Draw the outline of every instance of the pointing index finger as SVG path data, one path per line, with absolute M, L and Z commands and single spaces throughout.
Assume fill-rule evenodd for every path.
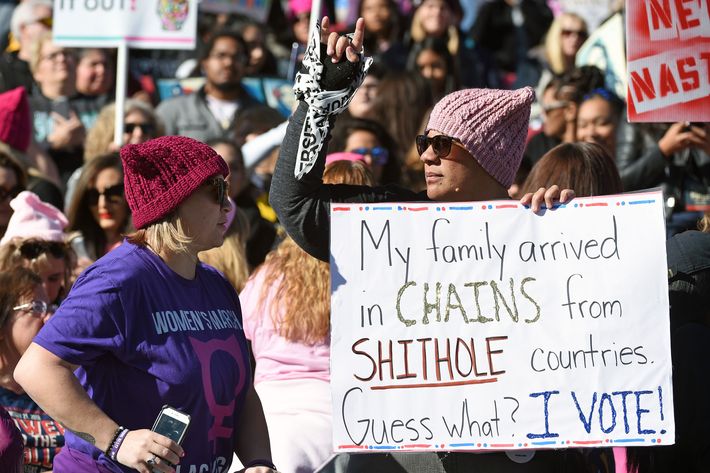
M 329 18 L 326 16 L 324 16 L 321 21 L 321 39 L 322 43 L 327 41 L 329 26 Z
M 361 16 L 357 21 L 353 37 L 351 44 L 355 51 L 359 52 L 362 47 L 364 41 L 365 27 L 364 20 Z

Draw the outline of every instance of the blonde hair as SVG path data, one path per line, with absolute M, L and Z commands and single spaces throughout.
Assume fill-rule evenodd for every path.
M 329 264 L 312 257 L 298 246 L 289 236 L 276 249 L 268 254 L 264 263 L 257 271 L 265 271 L 260 302 L 264 308 L 269 290 L 273 285 L 277 287 L 270 309 L 269 315 L 279 335 L 293 342 L 299 342 L 311 345 L 324 341 L 329 334 L 330 292 Z M 279 317 L 279 311 L 284 308 L 283 317 Z
M 698 225 L 698 229 L 702 232 L 706 233 L 710 233 L 710 212 L 706 212 L 700 220 L 699 219 Z
M 375 184 L 372 172 L 366 164 L 360 161 L 337 160 L 327 165 L 324 171 L 323 178 L 324 183 L 328 184 L 341 183 L 346 183 L 354 185 L 371 186 Z
M 95 158 L 111 151 L 110 148 L 113 142 L 115 127 L 115 103 L 111 103 L 104 106 L 100 111 L 94 124 L 88 132 L 86 136 L 84 151 L 84 162 L 88 162 Z M 163 127 L 154 110 L 150 105 L 143 101 L 134 99 L 127 99 L 125 103 L 124 112 L 124 119 L 129 114 L 136 111 L 142 113 L 151 123 L 154 127 L 155 131 L 155 137 L 163 136 L 164 132 Z
M 172 253 L 190 253 L 189 247 L 194 239 L 186 234 L 180 217 L 174 212 L 164 219 L 149 225 L 145 228 L 136 231 L 127 236 L 128 239 L 131 243 L 143 246 L 148 246 L 158 253 L 165 251 Z
M 34 75 L 38 68 L 39 64 L 41 60 L 41 54 L 42 48 L 47 42 L 52 42 L 52 31 L 43 31 L 38 35 L 32 43 L 30 47 L 30 59 L 29 64 L 31 73 Z
M 235 211 L 235 217 L 226 234 L 223 244 L 219 247 L 214 248 L 199 253 L 199 260 L 217 269 L 224 274 L 227 279 L 238 292 L 242 290 L 249 276 L 249 267 L 246 255 L 246 237 L 249 233 L 249 223 L 248 218 L 242 209 L 237 208 Z
M 561 38 L 562 32 L 562 23 L 567 20 L 574 20 L 581 23 L 583 30 L 587 33 L 587 25 L 585 20 L 580 16 L 571 12 L 565 12 L 556 17 L 547 32 L 544 43 L 545 56 L 553 73 L 559 75 L 565 72 L 565 64 L 562 52 Z
M 418 8 L 414 13 L 411 23 L 410 32 L 412 40 L 416 43 L 422 42 L 427 36 L 422 25 L 421 15 L 422 9 Z M 459 34 L 457 28 L 452 25 L 447 29 L 447 48 L 450 54 L 455 57 L 458 53 L 460 42 Z
M 269 315 L 275 328 L 280 335 L 290 341 L 312 345 L 326 340 L 330 330 L 330 279 L 329 264 L 313 257 L 300 248 L 289 236 L 275 250 L 268 254 L 264 263 L 257 271 L 266 271 L 260 297 L 260 304 L 263 310 L 271 287 L 276 286 L 276 293 L 272 301 Z M 326 166 L 322 181 L 327 184 L 342 183 L 373 186 L 374 179 L 368 167 L 357 161 L 336 161 Z M 278 316 L 283 309 L 283 317 Z

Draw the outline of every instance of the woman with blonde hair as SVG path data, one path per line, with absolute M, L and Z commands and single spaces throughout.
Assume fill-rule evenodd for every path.
M 271 461 L 268 434 L 260 402 L 252 386 L 249 351 L 244 335 L 238 296 L 222 274 L 197 260 L 198 253 L 222 244 L 229 203 L 226 194 L 228 168 L 222 158 L 206 145 L 187 137 L 171 136 L 121 148 L 126 182 L 126 195 L 137 230 L 117 249 L 84 271 L 67 298 L 34 339 L 13 373 L 17 381 L 49 415 L 66 427 L 66 444 L 54 461 L 55 472 L 161 472 L 211 470 L 216 464 L 224 471 L 229 470 L 233 455 L 237 454 L 248 473 L 271 473 L 276 469 Z M 165 435 L 150 429 L 166 405 L 189 416 L 189 428 L 175 418 Z
M 123 144 L 139 144 L 162 135 L 164 130 L 152 106 L 144 101 L 135 99 L 126 99 L 124 113 L 124 125 Z M 111 103 L 102 108 L 94 125 L 87 134 L 84 152 L 84 161 L 88 162 L 98 156 L 117 150 L 114 144 L 115 116 L 115 103 Z
M 575 13 L 566 12 L 559 15 L 552 23 L 546 35 L 544 45 L 545 57 L 549 69 L 553 75 L 561 75 L 574 69 L 575 65 L 575 57 L 581 46 L 588 36 L 587 24 L 583 18 Z
M 268 255 L 265 262 L 251 277 L 240 295 L 244 313 L 244 328 L 246 336 L 250 340 L 256 363 L 254 377 L 256 389 L 262 402 L 270 433 L 272 454 L 281 471 L 287 473 L 314 471 L 332 453 L 331 434 L 331 400 L 329 386 L 330 275 L 329 265 L 307 254 L 288 236 L 277 248 Z M 361 161 L 343 161 L 329 163 L 324 174 L 324 183 L 347 183 L 359 185 L 372 185 L 373 179 L 368 167 Z

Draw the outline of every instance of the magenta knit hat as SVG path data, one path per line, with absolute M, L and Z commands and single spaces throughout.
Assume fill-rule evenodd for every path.
M 30 109 L 26 91 L 24 87 L 19 87 L 0 94 L 0 140 L 15 149 L 24 153 L 29 146 L 32 132 L 32 126 Z
M 519 90 L 477 89 L 464 89 L 447 95 L 436 104 L 431 113 L 426 131 L 434 130 L 458 139 L 483 168 L 488 173 L 506 188 L 510 187 L 522 159 L 529 123 L 531 105 L 535 97 L 534 91 L 530 86 Z
M 135 229 L 143 228 L 166 217 L 209 178 L 218 175 L 227 176 L 229 169 L 225 162 L 210 146 L 191 138 L 180 136 L 164 136 L 139 144 L 128 144 L 121 148 L 120 153 L 123 164 L 125 196 L 131 210 Z
M 64 230 L 68 224 L 67 219 L 62 212 L 52 205 L 44 202 L 34 193 L 27 191 L 22 191 L 10 203 L 13 212 L 4 235 L 0 241 L 0 245 L 4 244 L 15 238 L 34 238 L 49 241 L 64 242 Z

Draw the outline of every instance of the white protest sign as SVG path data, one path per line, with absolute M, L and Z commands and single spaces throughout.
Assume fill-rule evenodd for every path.
M 66 46 L 79 47 L 117 47 L 124 43 L 130 48 L 149 49 L 193 49 L 195 45 L 197 10 L 197 0 L 54 0 L 54 14 L 53 37 L 55 43 Z
M 674 443 L 674 427 L 664 223 L 661 192 L 577 199 L 540 217 L 514 201 L 465 203 L 331 204 L 331 256 L 332 289 L 331 375 L 335 451 L 392 450 L 484 450 L 597 446 L 666 445 Z
M 202 0 L 199 7 L 202 11 L 214 13 L 236 13 L 244 15 L 260 22 L 266 22 L 271 4 L 271 0 Z

